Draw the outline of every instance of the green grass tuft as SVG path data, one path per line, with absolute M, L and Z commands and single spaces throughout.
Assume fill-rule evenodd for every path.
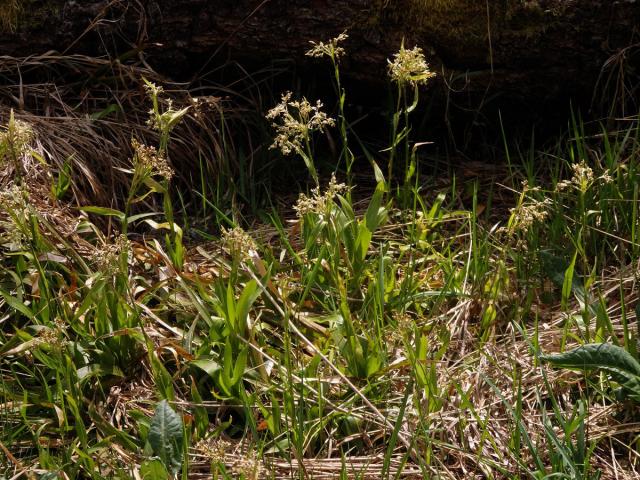
M 442 179 L 420 173 L 419 148 L 429 146 L 414 137 L 411 114 L 425 93 L 418 86 L 432 76 L 420 49 L 405 51 L 392 62 L 394 104 L 388 148 L 366 156 L 372 171 L 355 175 L 354 133 L 343 109 L 346 95 L 341 86 L 338 40 L 313 51 L 329 58 L 337 88 L 337 121 L 330 120 L 331 108 L 287 95 L 270 113 L 281 154 L 308 171 L 312 187 L 291 198 L 271 198 L 272 211 L 245 218 L 235 199 L 257 197 L 249 178 L 237 180 L 230 158 L 242 158 L 220 110 L 207 111 L 221 122 L 212 150 L 198 149 L 193 196 L 173 184 L 181 175 L 174 155 L 194 137 L 183 135 L 199 103 L 173 97 L 148 80 L 144 100 L 151 108 L 148 125 L 127 131 L 133 154 L 110 158 L 125 195 L 110 205 L 75 205 L 69 195 L 78 179 L 77 162 L 53 163 L 45 128 L 11 112 L 0 130 L 0 457 L 3 476 L 86 478 L 327 478 L 638 478 L 637 398 L 638 320 L 638 188 L 640 172 L 640 122 L 628 117 L 625 128 L 596 130 L 574 115 L 567 136 L 545 150 L 513 150 L 505 138 L 506 163 L 486 170 L 472 163 Z M 341 143 L 334 174 L 324 179 L 315 142 L 329 128 L 338 128 Z M 608 344 L 615 357 L 579 374 L 549 368 L 543 360 L 580 370 L 580 356 L 594 351 L 593 344 Z M 195 241 L 188 235 L 192 224 L 205 225 L 208 240 Z M 358 178 L 369 178 L 373 189 L 356 184 Z

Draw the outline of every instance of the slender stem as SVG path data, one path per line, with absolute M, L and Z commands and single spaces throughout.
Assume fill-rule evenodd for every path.
M 402 90 L 399 84 L 398 87 L 398 93 L 396 107 L 394 114 L 393 113 L 392 126 L 390 152 L 389 156 L 388 167 L 387 190 L 391 191 L 390 190 L 393 171 L 393 166 L 396 150 L 396 139 L 398 130 L 400 115 L 402 94 Z
M 337 58 L 332 54 L 331 59 L 334 69 L 334 74 L 339 101 L 338 103 L 339 111 L 339 119 L 342 148 L 340 156 L 340 162 L 344 159 L 347 175 L 347 182 L 350 187 L 352 186 L 352 167 L 354 160 L 354 156 L 348 147 L 347 121 L 346 120 L 344 109 L 346 94 L 341 85 L 339 66 Z M 350 198 L 350 190 L 346 193 Z

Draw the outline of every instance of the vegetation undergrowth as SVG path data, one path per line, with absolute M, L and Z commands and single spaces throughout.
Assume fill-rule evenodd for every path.
M 454 173 L 445 187 L 419 173 L 418 150 L 430 140 L 413 138 L 411 116 L 432 73 L 420 48 L 401 48 L 388 65 L 396 102 L 387 150 L 364 153 L 377 186 L 365 196 L 354 182 L 354 133 L 344 112 L 346 94 L 339 79 L 345 35 L 312 45 L 309 55 L 330 60 L 337 95 L 336 120 L 321 105 L 287 92 L 266 115 L 275 130 L 273 149 L 303 161 L 313 182 L 286 214 L 276 208 L 262 225 L 242 223 L 237 212 L 224 213 L 203 180 L 198 191 L 204 207 L 216 211 L 211 241 L 190 245 L 172 182 L 171 148 L 177 127 L 196 106 L 175 109 L 159 85 L 145 81 L 156 146 L 134 132 L 131 165 L 119 169 L 129 182 L 122 206 L 66 205 L 63 200 L 71 184 L 66 167 L 49 165 L 33 127 L 11 114 L 0 134 L 0 247 L 0 464 L 5 478 L 424 478 L 638 478 L 640 367 L 638 356 L 638 185 L 640 158 L 640 125 L 636 116 L 622 130 L 589 136 L 579 116 L 572 119 L 568 137 L 547 151 L 511 156 L 485 189 L 482 178 Z M 341 143 L 334 175 L 327 181 L 318 174 L 314 134 L 336 127 Z M 97 219 L 113 221 L 109 234 L 97 226 Z M 162 212 L 143 210 L 155 196 Z

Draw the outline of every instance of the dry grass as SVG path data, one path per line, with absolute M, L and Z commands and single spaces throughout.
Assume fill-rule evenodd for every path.
M 613 401 L 606 377 L 588 377 L 539 365 L 539 352 L 556 352 L 581 341 L 581 330 L 574 320 L 582 311 L 575 300 L 563 309 L 558 287 L 551 287 L 551 302 L 534 279 L 517 279 L 514 256 L 523 263 L 534 261 L 526 251 L 509 243 L 494 226 L 506 223 L 520 192 L 499 187 L 488 220 L 478 220 L 480 209 L 463 189 L 441 178 L 421 201 L 433 202 L 439 193 L 451 194 L 443 215 L 423 224 L 429 240 L 413 238 L 417 213 L 391 209 L 388 223 L 376 230 L 365 254 L 365 271 L 347 297 L 345 283 L 332 283 L 332 276 L 346 279 L 354 269 L 344 261 L 348 253 L 337 234 L 322 245 L 320 233 L 304 231 L 304 221 L 291 217 L 281 233 L 272 225 L 254 224 L 250 234 L 256 246 L 242 262 L 221 238 L 187 248 L 183 263 L 172 260 L 159 232 L 133 237 L 123 269 L 104 281 L 97 293 L 90 293 L 103 278 L 85 263 L 111 239 L 97 228 L 90 229 L 75 207 L 89 203 L 116 207 L 124 196 L 131 177 L 116 168 L 129 167 L 131 136 L 154 142 L 156 134 L 147 124 L 148 101 L 139 79 L 163 80 L 150 70 L 87 57 L 46 55 L 24 59 L 0 58 L 0 76 L 8 81 L 0 89 L 0 120 L 3 124 L 11 109 L 38 134 L 32 150 L 49 164 L 45 167 L 28 154 L 22 160 L 33 217 L 45 240 L 31 239 L 30 250 L 18 266 L 16 252 L 3 256 L 0 271 L 4 295 L 0 299 L 1 412 L 28 433 L 8 446 L 0 444 L 13 478 L 42 472 L 41 456 L 65 460 L 61 471 L 83 465 L 84 457 L 96 456 L 100 475 L 114 478 L 119 468 L 129 473 L 148 459 L 139 440 L 157 402 L 170 389 L 173 406 L 192 430 L 197 412 L 204 413 L 207 424 L 200 439 L 222 438 L 230 444 L 221 462 L 232 472 L 260 449 L 261 478 L 380 478 L 386 475 L 406 479 L 526 478 L 537 454 L 547 471 L 556 452 L 548 437 L 569 441 L 558 427 L 561 417 L 570 418 L 579 402 L 589 401 L 584 423 L 588 438 L 596 446 L 589 464 L 606 478 L 634 479 L 640 476 L 637 448 L 638 406 Z M 210 162 L 206 172 L 227 169 L 236 149 L 229 134 L 227 102 L 215 97 L 196 105 L 188 91 L 177 85 L 166 86 L 172 101 L 192 108 L 170 144 L 169 159 L 188 185 L 201 157 Z M 251 364 L 239 383 L 243 393 L 230 401 L 213 382 L 216 374 L 196 375 L 193 361 L 228 361 L 220 352 L 237 337 L 216 330 L 225 302 L 234 301 L 252 280 L 264 288 L 247 309 L 252 332 L 238 344 L 250 352 Z M 612 247 L 611 262 L 590 287 L 599 294 L 612 328 L 606 338 L 623 338 L 623 321 L 639 322 L 628 306 L 638 304 L 637 265 L 617 261 Z M 348 307 L 360 337 L 375 336 L 386 359 L 375 374 L 351 375 L 338 325 L 326 317 Z M 315 435 L 315 420 L 281 419 L 282 433 L 271 435 L 261 421 L 266 410 L 304 405 L 303 416 L 314 410 L 358 422 L 357 430 L 342 432 L 339 421 L 323 425 L 315 443 L 304 444 L 300 455 L 290 442 L 279 451 L 275 442 L 299 427 L 306 438 Z M 118 341 L 128 339 L 138 343 L 118 374 L 99 372 L 76 391 L 80 422 L 68 408 L 63 419 L 43 392 L 76 388 L 78 364 L 91 354 L 103 363 L 126 351 Z M 38 329 L 51 327 L 67 341 L 82 345 L 82 354 L 49 375 L 47 362 L 38 356 Z M 510 168 L 481 169 L 469 163 L 460 176 L 487 190 L 498 184 L 517 184 Z M 73 197 L 62 203 L 52 198 L 49 187 L 58 170 L 70 158 L 74 167 Z M 211 478 L 210 463 L 193 441 L 188 450 L 188 478 Z M 76 314 L 86 300 L 98 303 L 107 293 L 117 304 L 109 318 L 103 305 Z M 370 291 L 382 289 L 380 325 L 373 325 Z M 367 211 L 368 195 L 360 202 L 348 202 L 355 215 L 344 224 L 357 224 Z M 26 79 L 53 71 L 51 82 L 29 83 L 16 79 L 17 65 Z M 78 455 L 81 428 L 99 445 Z M 335 256 L 306 257 L 319 244 L 329 249 L 339 243 Z M 0 190 L 16 182 L 9 164 L 0 173 Z M 503 285 L 492 297 L 491 282 L 506 264 Z M 94 335 L 97 322 L 113 322 L 110 332 Z M 470 273 L 475 255 L 486 270 L 475 277 Z M 76 80 L 60 86 L 55 79 L 75 71 Z M 50 309 L 66 321 L 62 326 L 42 314 Z M 34 312 L 26 312 L 49 294 L 50 304 Z M 324 212 L 318 223 L 324 228 L 337 218 Z M 498 313 L 487 325 L 482 321 L 489 306 Z M 53 285 L 50 292 L 39 290 L 41 276 Z M 29 427 L 40 425 L 46 433 L 34 438 Z M 394 429 L 398 439 L 394 451 L 387 451 Z M 423 358 L 411 361 L 420 344 L 424 347 Z M 523 431 L 529 435 L 536 448 L 525 446 Z M 631 161 L 621 160 L 620 172 L 627 172 Z M 0 434 L 11 438 L 15 429 L 2 428 Z M 44 350 L 53 359 L 63 350 Z M 315 360 L 319 365 L 310 373 L 304 370 Z M 621 149 L 633 158 L 637 148 Z M 21 309 L 6 300 L 20 298 Z M 24 369 L 15 381 L 15 364 Z M 384 279 L 386 264 L 395 268 Z M 1 222 L 11 212 L 0 212 Z M 530 308 L 522 305 L 529 294 Z
M 73 190 L 75 203 L 81 205 L 94 204 L 116 207 L 118 199 L 123 198 L 127 183 L 126 175 L 116 169 L 127 167 L 132 154 L 131 139 L 136 138 L 150 142 L 155 141 L 157 135 L 146 123 L 148 104 L 142 85 L 142 77 L 157 82 L 164 81 L 159 75 L 143 66 L 129 66 L 116 61 L 76 55 L 66 56 L 49 53 L 25 58 L 0 57 L 0 79 L 4 79 L 0 91 L 0 123 L 6 123 L 11 109 L 15 111 L 16 118 L 28 122 L 35 130 L 42 145 L 45 160 L 54 168 L 60 168 L 67 160 L 73 164 Z M 222 128 L 229 129 L 239 111 L 232 108 L 228 100 L 218 97 L 195 98 L 180 84 L 168 84 L 165 90 L 178 105 L 192 105 L 191 110 L 176 132 L 170 153 L 170 159 L 186 185 L 192 185 L 191 172 L 199 169 L 198 158 L 208 159 L 207 170 L 213 171 L 228 167 L 222 164 L 223 150 L 227 156 L 233 153 L 232 136 L 228 130 L 226 144 L 222 145 Z M 38 83 L 30 83 L 22 78 L 38 78 Z M 44 83 L 39 80 L 48 77 L 49 81 Z M 222 118 L 229 123 L 222 125 Z
M 531 368 L 537 362 L 531 351 L 531 338 L 523 338 L 513 323 L 496 324 L 494 333 L 488 341 L 480 343 L 477 335 L 478 309 L 477 300 L 470 298 L 453 302 L 437 316 L 421 319 L 432 333 L 430 347 L 435 353 L 441 345 L 441 328 L 444 324 L 451 337 L 446 353 L 435 364 L 435 373 L 442 396 L 442 407 L 425 416 L 413 407 L 419 404 L 428 412 L 427 397 L 412 397 L 400 431 L 411 437 L 424 435 L 421 425 L 428 423 L 434 459 L 433 473 L 444 479 L 493 477 L 505 479 L 520 475 L 519 467 L 514 463 L 509 447 L 516 427 L 510 410 L 517 402 L 519 384 L 522 394 L 522 422 L 534 442 L 544 442 L 540 400 L 552 396 L 561 401 L 565 411 L 570 413 L 575 404 L 576 392 L 584 388 L 584 378 L 573 373 L 545 370 L 546 380 L 553 390 L 545 392 L 542 368 Z M 369 428 L 357 437 L 370 445 L 366 455 L 359 454 L 342 457 L 338 442 L 334 447 L 328 446 L 323 457 L 306 458 L 300 463 L 269 454 L 263 456 L 261 478 L 297 478 L 301 471 L 304 478 L 324 479 L 335 478 L 345 471 L 348 478 L 377 479 L 381 476 L 385 449 L 384 440 L 388 434 L 372 412 L 363 405 L 356 414 L 368 421 Z M 640 427 L 638 421 L 624 405 L 595 405 L 590 406 L 586 424 L 590 439 L 599 442 L 591 464 L 603 470 L 603 478 L 638 479 L 637 459 L 621 457 L 620 446 L 628 444 Z M 153 373 L 146 366 L 135 380 L 112 387 L 98 412 L 117 429 L 125 429 L 136 422 L 130 417 L 133 410 L 151 415 L 155 396 Z M 600 284 L 617 336 L 622 334 L 619 297 L 621 285 L 628 304 L 638 301 L 635 266 L 608 272 Z M 67 208 L 50 204 L 41 186 L 49 179 L 38 164 L 27 165 L 32 181 L 29 188 L 34 205 L 43 218 L 49 218 L 63 237 L 72 237 L 74 218 Z M 580 311 L 576 304 L 573 312 L 559 312 L 558 306 L 536 303 L 532 308 L 538 312 L 540 325 L 538 340 L 542 351 L 557 351 L 566 329 L 567 316 Z M 400 350 L 388 375 L 394 387 L 388 394 L 383 412 L 396 409 L 412 373 Z M 144 327 L 159 349 L 179 344 L 185 332 L 158 319 Z M 391 458 L 390 473 L 404 479 L 424 478 L 418 464 L 403 461 L 404 449 L 400 448 Z M 176 399 L 175 406 L 188 412 L 196 406 L 206 408 L 211 415 L 219 416 L 232 406 L 223 402 L 194 403 L 187 396 Z M 204 269 L 207 259 L 226 254 L 216 246 L 208 253 L 204 245 L 193 250 L 186 261 L 196 270 Z M 209 464 L 199 451 L 191 448 L 189 478 L 209 478 Z M 247 455 L 245 442 L 232 440 L 224 462 L 232 472 Z M 114 444 L 111 453 L 124 464 L 141 461 L 138 456 Z M 407 225 L 388 225 L 380 238 L 401 240 L 400 233 Z M 34 124 L 40 133 L 58 129 L 58 119 L 47 125 L 47 119 Z M 214 278 L 227 275 L 224 261 L 220 259 L 213 271 Z M 151 279 L 166 276 L 166 266 L 161 261 Z M 269 305 L 255 312 L 257 318 L 271 316 Z M 138 244 L 138 252 L 145 250 L 151 255 L 157 255 L 151 245 Z M 45 154 L 47 149 L 46 143 L 37 146 L 38 153 Z M 506 297 L 500 307 L 508 311 L 510 299 Z M 258 237 L 269 238 L 273 236 L 266 228 Z M 523 459 L 527 462 L 528 454 L 524 450 Z
M 18 17 L 22 10 L 22 5 L 20 0 L 0 0 L 0 31 L 6 31 L 13 32 L 17 25 Z

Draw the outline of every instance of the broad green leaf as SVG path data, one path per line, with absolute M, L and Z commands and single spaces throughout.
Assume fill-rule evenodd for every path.
M 386 216 L 386 209 L 382 208 L 382 203 L 384 192 L 384 184 L 379 182 L 372 197 L 366 212 L 365 217 L 366 226 L 371 233 L 375 232 L 376 230 L 384 220 Z
M 441 193 L 439 194 L 438 194 L 429 212 L 427 217 L 431 220 L 433 220 L 440 216 L 440 210 L 443 203 L 446 197 L 446 193 Z
M 544 250 L 540 252 L 540 258 L 542 262 L 542 267 L 545 273 L 557 287 L 563 287 L 565 282 L 565 274 L 570 265 L 566 260 L 553 254 Z M 571 283 L 571 288 L 578 300 L 583 301 L 586 296 L 586 293 L 582 284 L 578 280 L 574 274 Z
M 367 377 L 370 377 L 379 371 L 383 363 L 381 356 L 374 351 L 370 351 L 367 359 L 366 360 L 366 373 Z
M 411 113 L 417 107 L 419 100 L 419 90 L 418 85 L 419 81 L 424 80 L 429 77 L 427 77 L 423 75 L 412 75 L 412 79 L 414 79 L 414 97 L 412 103 L 407 109 L 407 113 Z
M 572 291 L 573 281 L 573 277 L 577 255 L 577 250 L 573 256 L 572 260 L 569 266 L 565 271 L 562 289 L 562 297 L 561 301 L 563 310 L 567 308 L 570 295 Z
M 233 377 L 231 378 L 231 382 L 234 387 L 241 381 L 244 375 L 247 359 L 247 349 L 243 348 L 237 357 L 236 360 L 233 372 Z
M 354 258 L 355 262 L 359 263 L 366 258 L 368 252 L 372 237 L 372 232 L 367 226 L 363 225 L 359 225 L 358 231 L 358 235 L 356 239 L 355 246 Z
M 250 309 L 252 305 L 259 296 L 260 295 L 260 291 L 257 286 L 257 282 L 252 279 L 246 285 L 236 304 L 236 317 L 238 332 L 242 335 L 247 335 L 248 318 Z
M 170 130 L 175 126 L 188 111 L 190 107 L 186 107 L 178 111 L 174 111 L 166 112 L 162 115 L 167 115 L 167 126 Z
M 172 378 L 170 374 L 151 346 L 149 349 L 149 358 L 157 390 L 166 399 L 174 400 L 173 399 L 175 395 L 173 387 Z
M 235 291 L 230 281 L 226 290 L 226 302 L 227 314 L 226 318 L 229 323 L 230 321 L 231 329 L 236 332 L 237 326 L 237 318 L 236 314 L 235 301 Z
M 114 216 L 120 219 L 120 220 L 124 219 L 125 215 L 124 213 L 118 210 L 104 207 L 92 206 L 85 206 L 78 209 L 84 212 L 91 213 L 104 216 Z
M 212 377 L 218 372 L 222 369 L 219 363 L 211 359 L 205 358 L 200 358 L 189 362 L 189 365 L 192 365 L 200 369 Z
M 140 475 L 143 480 L 166 480 L 170 477 L 167 470 L 161 461 L 157 460 L 151 460 L 143 463 L 140 467 Z
M 193 411 L 195 430 L 196 437 L 203 438 L 205 435 L 210 423 L 207 409 L 203 406 L 203 399 L 194 380 L 191 381 L 191 393 L 192 401 L 194 402 Z
M 541 355 L 540 359 L 558 367 L 581 370 L 585 371 L 598 369 L 607 372 L 616 382 L 620 383 L 634 400 L 640 401 L 640 364 L 624 348 L 607 343 L 594 343 L 584 345 L 564 353 L 552 355 Z
M 1 289 L 0 290 L 0 295 L 4 298 L 6 302 L 10 307 L 26 316 L 27 318 L 32 319 L 35 317 L 34 313 L 21 301 L 16 298 L 12 296 L 7 292 Z
M 166 193 L 167 189 L 163 184 L 155 180 L 151 177 L 146 177 L 144 180 L 144 184 L 149 188 L 151 192 L 160 193 Z
M 121 377 L 126 377 L 119 367 L 115 365 L 101 365 L 97 363 L 93 363 L 79 368 L 77 370 L 78 381 L 82 383 L 92 378 L 98 378 L 110 376 Z
M 375 161 L 374 161 L 372 157 L 369 159 L 374 170 L 374 176 L 377 183 L 379 184 L 381 183 L 384 187 L 385 181 L 384 175 L 382 171 Z
M 180 416 L 174 411 L 166 400 L 162 400 L 157 406 L 153 417 L 151 421 L 148 441 L 152 448 L 154 453 L 171 472 L 175 474 L 179 471 L 182 463 L 183 449 L 183 425 Z
M 154 216 L 159 214 L 156 212 L 145 212 L 147 213 L 143 213 L 134 215 L 128 217 L 127 222 L 129 224 L 133 223 L 139 220 Z

